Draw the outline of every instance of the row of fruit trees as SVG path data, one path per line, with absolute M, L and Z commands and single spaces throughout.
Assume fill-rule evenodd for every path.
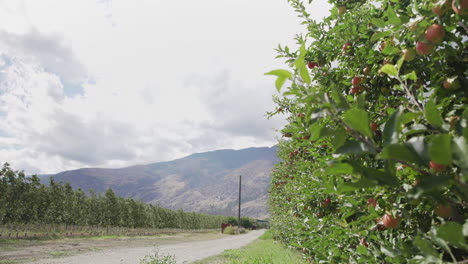
M 468 261 L 468 224 L 467 220 L 468 174 L 468 32 L 468 0 L 357 0 L 353 1 L 329 0 L 334 6 L 329 16 L 320 21 L 312 20 L 309 13 L 311 1 L 288 0 L 307 28 L 307 34 L 297 36 L 298 49 L 293 51 L 286 47 L 278 47 L 279 57 L 285 59 L 289 69 L 272 71 L 267 74 L 276 76 L 276 88 L 282 94 L 274 98 L 279 107 L 269 115 L 285 114 L 289 123 L 283 128 L 278 153 L 282 161 L 273 170 L 269 204 L 272 215 L 271 222 L 275 238 L 301 249 L 307 258 L 316 263 L 439 263 Z

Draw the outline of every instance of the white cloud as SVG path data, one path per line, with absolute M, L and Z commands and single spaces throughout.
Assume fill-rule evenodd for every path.
M 264 113 L 274 108 L 271 97 L 275 92 L 271 77 L 262 76 L 264 72 L 283 66 L 280 61 L 274 61 L 275 53 L 274 49 L 279 43 L 291 44 L 296 33 L 302 30 L 299 20 L 284 0 L 233 1 L 227 0 L 174 1 L 74 0 L 0 0 L 0 147 L 0 162 L 7 161 L 29 173 L 49 173 L 89 166 L 116 167 L 167 160 L 198 152 L 216 149 L 271 145 L 275 143 L 273 128 L 280 128 L 283 123 L 282 119 L 266 120 Z

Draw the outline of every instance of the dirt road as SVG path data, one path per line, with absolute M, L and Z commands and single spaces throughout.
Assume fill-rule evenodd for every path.
M 158 238 L 148 239 L 140 239 L 136 240 L 132 239 L 122 242 L 118 242 L 109 240 L 107 243 L 114 243 L 113 247 L 103 249 L 93 243 L 87 244 L 88 252 L 84 253 L 81 250 L 71 249 L 71 253 L 76 255 L 63 257 L 63 254 L 49 254 L 56 258 L 38 259 L 26 263 L 45 264 L 139 264 L 139 261 L 145 256 L 155 252 L 157 249 L 161 255 L 170 255 L 175 256 L 177 263 L 189 263 L 211 256 L 219 254 L 227 249 L 239 248 L 253 241 L 263 234 L 264 230 L 258 230 L 256 231 L 251 231 L 247 234 L 233 236 L 225 235 L 191 236 L 185 237 L 175 237 L 163 239 Z M 65 249 L 71 245 L 62 245 L 65 250 L 60 252 L 69 252 Z M 94 246 L 97 251 L 90 251 Z M 28 250 L 35 250 L 33 247 Z

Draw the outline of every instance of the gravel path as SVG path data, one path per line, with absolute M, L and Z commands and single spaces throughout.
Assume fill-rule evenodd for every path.
M 170 255 L 175 256 L 177 263 L 190 263 L 204 258 L 222 253 L 224 250 L 229 249 L 239 248 L 246 245 L 255 240 L 266 230 L 255 230 L 243 235 L 227 236 L 219 239 L 204 241 L 195 241 L 166 244 L 159 244 L 156 246 L 120 247 L 119 247 L 67 257 L 63 258 L 51 259 L 33 262 L 39 264 L 139 264 L 139 261 L 145 256 L 154 253 L 158 248 L 160 255 Z

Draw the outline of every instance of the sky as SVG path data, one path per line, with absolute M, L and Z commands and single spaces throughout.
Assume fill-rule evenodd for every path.
M 0 0 L 0 163 L 9 162 L 14 170 L 23 170 L 29 174 L 46 174 L 86 167 L 99 167 L 112 168 L 170 160 L 195 153 L 221 149 L 235 149 L 276 145 L 279 135 L 278 131 L 285 123 L 284 117 L 266 119 L 266 112 L 276 109 L 271 97 L 276 93 L 274 78 L 263 74 L 273 69 L 285 68 L 283 61 L 275 58 L 277 44 L 295 47 L 294 36 L 306 30 L 286 0 L 134 0 Z M 323 17 L 331 7 L 323 1 L 319 1 L 310 8 L 314 18 Z

